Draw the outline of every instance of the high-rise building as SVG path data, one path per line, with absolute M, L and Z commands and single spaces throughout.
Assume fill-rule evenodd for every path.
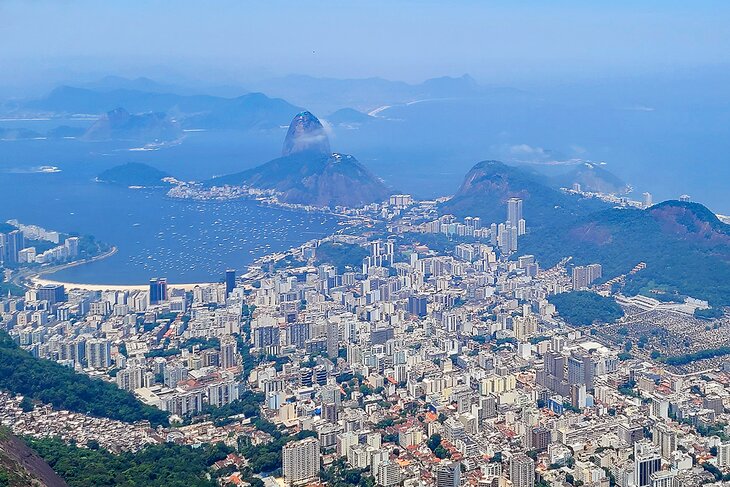
M 111 366 L 111 345 L 109 340 L 98 338 L 94 339 L 91 339 L 86 342 L 85 349 L 87 366 L 94 368 L 107 368 Z
M 236 273 L 235 269 L 227 269 L 225 275 L 226 297 L 228 297 L 235 287 Z
M 377 484 L 386 487 L 393 487 L 399 484 L 401 479 L 401 473 L 400 466 L 394 461 L 387 460 L 378 464 L 376 475 Z
M 280 330 L 278 325 L 275 323 L 267 323 L 254 326 L 252 330 L 253 339 L 255 348 L 279 347 L 280 342 Z
M 149 290 L 150 300 L 150 304 L 157 304 L 167 300 L 167 278 L 154 278 L 150 279 Z
M 180 363 L 173 362 L 166 365 L 163 371 L 163 382 L 167 387 L 174 388 L 176 387 L 178 383 L 188 378 L 188 370 L 185 366 Z
M 317 438 L 310 437 L 300 441 L 289 442 L 282 447 L 282 468 L 285 481 L 288 485 L 299 485 L 317 479 L 320 467 L 320 444 Z
M 133 391 L 142 387 L 144 387 L 144 369 L 138 364 L 131 364 L 127 367 L 117 372 L 116 381 L 119 388 L 128 391 Z
M 229 335 L 220 339 L 220 366 L 225 369 L 233 367 L 238 364 L 237 357 L 237 344 L 235 338 Z
M 602 277 L 602 266 L 599 264 L 592 264 L 585 266 L 578 266 L 574 267 L 572 272 L 573 288 L 574 290 L 578 290 L 587 288 L 598 279 Z
M 519 225 L 519 221 L 523 219 L 523 203 L 522 199 L 518 198 L 510 198 L 507 202 L 507 219 L 511 224 L 511 225 L 516 227 Z
M 77 237 L 68 237 L 64 243 L 64 247 L 66 248 L 69 259 L 75 259 L 79 254 L 79 243 L 80 239 Z
M 300 349 L 305 348 L 305 343 L 310 337 L 310 324 L 303 322 L 298 322 L 294 323 L 288 323 L 286 329 L 286 337 L 288 345 L 293 345 Z
M 416 316 L 423 317 L 427 315 L 427 298 L 424 296 L 410 296 L 408 300 L 408 307 L 407 311 L 411 314 Z
M 652 434 L 652 439 L 655 445 L 659 446 L 659 450 L 662 457 L 668 460 L 672 458 L 672 453 L 677 450 L 677 434 L 673 431 L 663 422 L 659 422 L 654 426 Z
M 534 487 L 535 483 L 535 463 L 531 458 L 524 454 L 520 453 L 513 456 L 510 461 L 509 472 L 510 470 L 510 479 L 514 487 Z
M 5 257 L 4 261 L 10 264 L 14 264 L 18 263 L 18 254 L 24 247 L 24 238 L 23 233 L 19 230 L 13 230 L 6 235 L 5 242 Z
M 51 305 L 62 302 L 66 302 L 65 287 L 61 284 L 48 284 L 44 285 L 37 289 L 37 299 L 40 301 L 47 301 Z
M 655 472 L 651 476 L 651 487 L 675 487 L 678 485 L 676 483 L 677 471 L 664 470 Z
M 550 430 L 542 426 L 538 426 L 533 428 L 531 432 L 531 448 L 538 450 L 546 450 L 551 441 L 551 434 Z
M 730 442 L 725 442 L 718 445 L 718 449 L 717 462 L 718 467 L 722 468 L 730 466 Z
M 436 468 L 436 483 L 437 487 L 460 487 L 460 481 L 461 467 L 459 462 L 449 461 L 441 461 Z
M 642 204 L 644 208 L 648 208 L 652 206 L 653 202 L 653 198 L 651 193 L 647 192 L 644 192 L 642 196 Z
M 649 440 L 644 440 L 634 444 L 634 479 L 636 487 L 647 487 L 651 486 L 652 480 L 651 478 L 653 474 L 661 469 L 661 457 L 657 447 Z

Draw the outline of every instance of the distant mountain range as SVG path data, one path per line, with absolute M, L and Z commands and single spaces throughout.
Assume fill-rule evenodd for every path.
M 106 90 L 61 86 L 45 97 L 25 103 L 19 110 L 34 112 L 48 112 L 56 114 L 103 114 L 120 108 L 131 113 L 164 113 L 178 121 L 183 128 L 224 128 L 245 130 L 277 127 L 287 124 L 293 114 L 302 110 L 278 98 L 270 98 L 260 93 L 250 93 L 234 98 L 227 98 L 205 95 L 183 95 L 125 88 Z M 149 83 L 135 83 L 130 86 L 149 88 Z
M 575 265 L 602 263 L 605 279 L 629 273 L 640 262 L 646 263 L 646 268 L 625 278 L 624 293 L 636 294 L 668 293 L 674 295 L 685 295 L 708 300 L 714 306 L 730 306 L 730 226 L 720 221 L 709 209 L 698 203 L 667 201 L 645 210 L 630 208 L 613 208 L 605 203 L 564 193 L 553 188 L 549 179 L 525 169 L 506 165 L 497 161 L 483 161 L 474 166 L 455 195 L 441 206 L 441 211 L 459 216 L 480 216 L 485 223 L 506 221 L 506 200 L 511 197 L 522 197 L 529 233 L 519 239 L 517 255 L 534 254 L 543 266 L 553 266 L 563 258 L 571 256 Z
M 249 170 L 226 176 L 215 178 L 207 182 L 208 185 L 245 185 L 279 192 L 282 202 L 322 206 L 344 206 L 357 207 L 367 204 L 384 200 L 391 193 L 383 182 L 371 173 L 351 155 L 330 153 L 328 137 L 320 121 L 309 112 L 303 112 L 295 116 L 290 125 L 284 143 L 281 157 Z
M 183 133 L 178 122 L 163 113 L 153 113 L 131 114 L 123 108 L 118 108 L 103 115 L 83 134 L 82 138 L 86 140 L 137 140 L 151 142 L 171 141 L 179 138 Z
M 350 107 L 362 111 L 370 111 L 382 105 L 404 103 L 425 99 L 444 98 L 460 98 L 490 96 L 519 96 L 522 92 L 516 89 L 481 86 L 470 75 L 466 74 L 458 77 L 442 77 L 430 79 L 418 84 L 411 84 L 399 81 L 392 81 L 380 78 L 350 79 L 319 78 L 302 75 L 293 75 L 265 80 L 259 83 L 250 83 L 249 88 L 264 91 L 274 96 L 278 96 L 318 110 L 332 111 L 341 107 Z
M 481 97 L 488 96 L 518 96 L 523 92 L 510 88 L 496 88 L 479 85 L 470 75 L 458 77 L 441 77 L 414 84 L 377 78 L 352 79 L 315 78 L 310 76 L 294 75 L 271 79 L 237 89 L 225 88 L 226 93 L 241 92 L 246 93 L 232 98 L 202 94 L 200 90 L 162 83 L 146 78 L 129 79 L 112 76 L 78 86 L 59 86 L 42 98 L 21 103 L 15 110 L 61 114 L 101 114 L 121 107 L 132 113 L 151 112 L 169 113 L 179 119 L 186 128 L 197 124 L 201 127 L 251 128 L 283 125 L 296 113 L 303 110 L 283 100 L 294 100 L 299 104 L 331 112 L 347 107 L 354 112 L 366 112 L 388 104 L 399 104 L 428 99 Z M 351 112 L 336 115 L 350 118 L 355 114 Z M 246 111 L 250 111 L 249 116 L 241 116 Z M 275 97 L 267 97 L 263 92 Z M 361 123 L 367 119 L 359 118 Z

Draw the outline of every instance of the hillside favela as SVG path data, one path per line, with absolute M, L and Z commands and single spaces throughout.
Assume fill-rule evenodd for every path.
M 730 216 L 730 4 L 712 1 L 581 2 L 363 1 L 66 2 L 8 0 L 0 9 L 0 486 L 144 487 L 669 487 L 730 486 Z

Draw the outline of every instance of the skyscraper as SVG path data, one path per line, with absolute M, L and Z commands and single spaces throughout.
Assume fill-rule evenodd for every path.
M 510 461 L 509 472 L 510 470 L 510 479 L 514 487 L 534 487 L 535 483 L 535 463 L 531 458 L 524 454 L 520 453 L 513 456 Z
M 23 233 L 19 230 L 15 230 L 8 233 L 5 240 L 5 262 L 12 264 L 18 263 L 18 254 L 24 247 L 24 238 Z
M 236 273 L 235 269 L 228 269 L 225 274 L 226 296 L 227 298 L 235 287 Z
M 220 366 L 225 369 L 233 367 L 237 365 L 237 344 L 235 339 L 231 335 L 221 338 L 220 343 Z
M 167 278 L 154 278 L 150 279 L 149 290 L 150 300 L 150 304 L 157 304 L 163 301 L 167 300 Z
M 312 437 L 299 441 L 290 442 L 282 447 L 282 468 L 285 481 L 288 485 L 296 485 L 305 483 L 318 478 L 320 466 L 320 445 L 318 439 Z
M 522 211 L 523 209 L 523 201 L 519 198 L 510 198 L 507 202 L 507 221 L 511 222 L 512 225 L 516 226 L 523 217 Z

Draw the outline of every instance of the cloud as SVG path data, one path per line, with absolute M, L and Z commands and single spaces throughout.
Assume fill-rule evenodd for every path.
M 564 166 L 576 165 L 585 163 L 600 164 L 604 163 L 590 161 L 583 157 L 588 151 L 583 147 L 576 145 L 570 145 L 570 155 L 561 153 L 553 150 L 538 146 L 523 143 L 521 144 L 503 145 L 492 148 L 501 158 L 507 162 L 519 164 L 532 164 L 553 166 L 566 165 Z
M 537 147 L 531 146 L 527 144 L 520 144 L 516 145 L 509 146 L 509 153 L 516 156 L 526 156 L 538 158 L 542 158 L 549 157 L 549 151 L 541 147 Z
M 630 106 L 621 107 L 620 110 L 632 111 L 647 112 L 651 112 L 655 111 L 655 108 L 643 105 L 634 105 Z

